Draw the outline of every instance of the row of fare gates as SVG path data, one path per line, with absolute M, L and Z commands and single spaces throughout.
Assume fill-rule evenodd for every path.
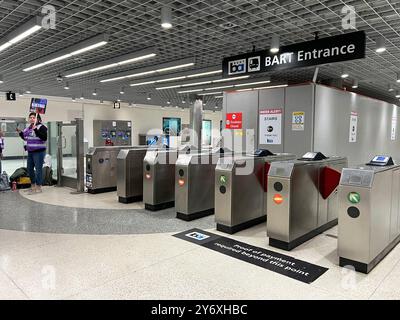
M 347 158 L 335 156 L 327 157 L 319 152 L 309 152 L 299 159 L 294 154 L 274 154 L 266 150 L 258 150 L 251 154 L 236 154 L 224 148 L 208 149 L 198 152 L 187 146 L 177 150 L 144 146 L 131 147 L 100 147 L 90 149 L 87 158 L 87 170 L 86 185 L 89 193 L 93 194 L 117 190 L 119 203 L 128 203 L 144 201 L 146 210 L 157 211 L 175 206 L 177 219 L 191 221 L 214 213 L 218 231 L 232 234 L 266 221 L 267 234 L 270 246 L 289 251 L 338 224 L 338 250 L 340 266 L 353 266 L 358 272 L 369 273 L 400 240 L 400 165 L 395 165 L 390 156 L 377 156 L 367 164 L 349 167 Z

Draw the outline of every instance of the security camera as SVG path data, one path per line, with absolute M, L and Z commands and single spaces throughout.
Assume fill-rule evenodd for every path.
M 63 76 L 60 74 L 59 74 L 56 79 L 57 79 L 57 82 L 61 83 L 63 80 Z

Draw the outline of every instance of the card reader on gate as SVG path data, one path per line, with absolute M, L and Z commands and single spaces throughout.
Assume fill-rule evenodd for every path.
M 307 161 L 318 161 L 328 159 L 327 157 L 320 152 L 308 152 L 300 159 L 298 160 Z
M 262 157 L 273 156 L 274 154 L 268 150 L 264 149 L 258 149 L 254 152 L 254 156 L 257 157 Z
M 389 156 L 379 155 L 377 156 L 376 156 L 368 163 L 365 165 L 376 166 L 387 166 L 394 165 L 393 159 Z

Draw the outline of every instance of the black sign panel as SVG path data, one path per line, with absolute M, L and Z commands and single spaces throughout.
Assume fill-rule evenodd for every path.
M 16 95 L 15 93 L 10 91 L 11 92 L 7 92 L 6 95 L 6 100 L 9 101 L 16 101 Z
M 365 58 L 366 48 L 366 35 L 364 31 L 360 31 L 316 40 L 280 47 L 280 51 L 274 54 L 267 50 L 249 53 L 223 59 L 223 77 L 231 77 L 283 70 L 287 69 L 312 66 L 317 65 Z
M 269 270 L 278 273 L 305 283 L 312 283 L 329 269 L 319 266 L 285 255 L 237 241 L 233 239 L 217 235 L 198 229 L 191 230 L 174 235 L 176 237 L 235 258 Z

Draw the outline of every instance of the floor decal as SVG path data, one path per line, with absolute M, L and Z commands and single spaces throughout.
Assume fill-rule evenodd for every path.
M 173 236 L 229 256 L 258 266 L 300 281 L 306 283 L 312 283 L 326 272 L 329 269 L 297 259 L 292 257 L 268 250 L 250 245 L 239 241 L 207 232 L 200 229 L 192 229 Z

